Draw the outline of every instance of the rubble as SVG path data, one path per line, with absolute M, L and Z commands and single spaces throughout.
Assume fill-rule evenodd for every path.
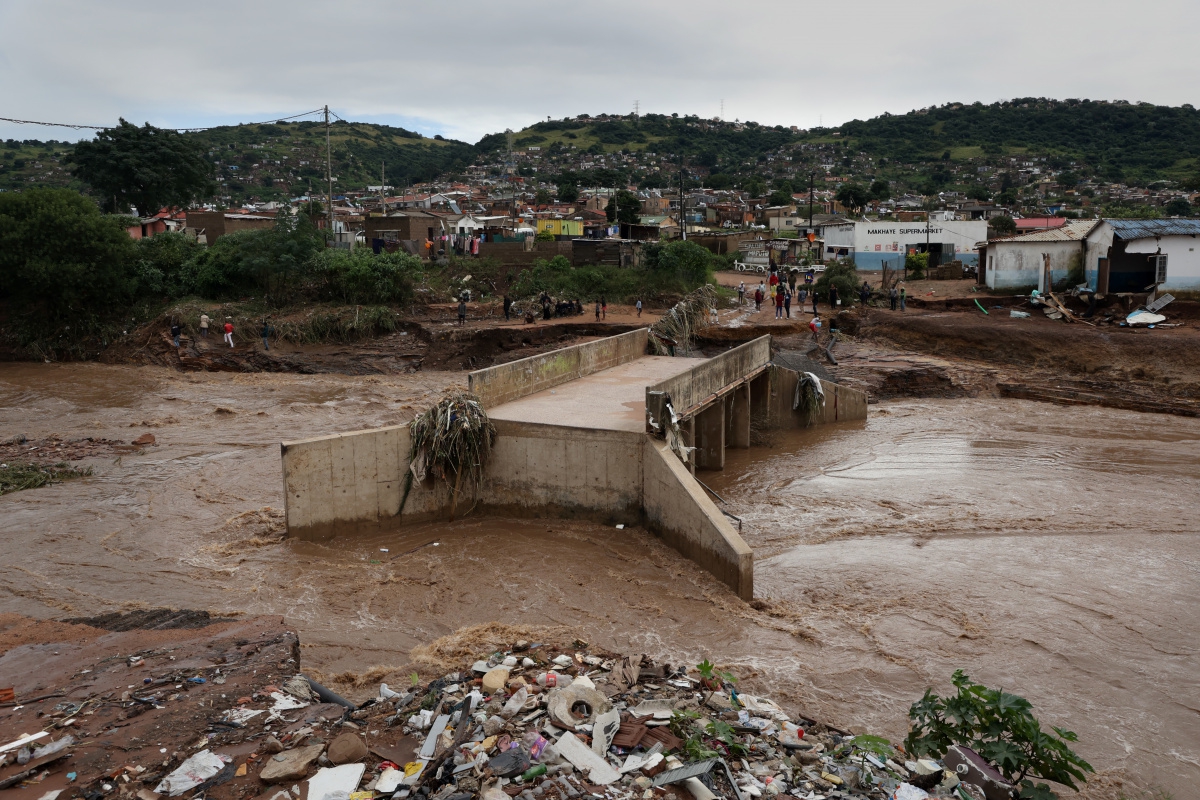
M 57 735 L 0 740 L 0 753 L 23 752 L 27 763 L 0 766 L 0 780 L 28 786 L 48 774 L 44 789 L 60 789 L 66 798 L 132 800 L 152 795 L 223 800 L 253 796 L 296 800 L 307 780 L 307 800 L 821 800 L 825 798 L 963 797 L 954 767 L 930 760 L 912 760 L 880 737 L 856 736 L 787 712 L 771 699 L 739 691 L 735 677 L 704 662 L 695 668 L 654 662 L 644 656 L 623 657 L 579 642 L 566 647 L 536 642 L 463 662 L 463 668 L 402 693 L 381 684 L 378 695 L 355 705 L 299 674 L 290 635 L 281 637 L 268 627 L 236 647 L 268 658 L 235 662 L 228 646 L 207 649 L 226 663 L 188 657 L 172 663 L 164 650 L 131 653 L 118 633 L 109 635 L 114 653 L 101 662 L 114 677 L 92 689 L 92 700 L 42 705 L 50 711 L 38 725 L 64 727 L 93 702 L 97 715 L 88 725 L 103 732 L 103 739 L 71 727 L 83 740 Z M 97 753 L 125 740 L 125 758 L 97 761 Z M 250 629 L 218 624 L 223 636 L 244 636 Z M 121 727 L 136 717 L 141 727 Z M 996 787 L 979 787 L 980 798 Z

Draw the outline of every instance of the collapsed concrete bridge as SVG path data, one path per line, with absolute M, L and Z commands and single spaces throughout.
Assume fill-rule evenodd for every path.
M 499 435 L 485 470 L 477 507 L 483 513 L 508 516 L 585 518 L 609 524 L 641 524 L 721 580 L 745 600 L 753 598 L 753 552 L 694 477 L 696 469 L 723 469 L 727 447 L 749 448 L 752 420 L 769 429 L 866 419 L 868 399 L 863 392 L 823 381 L 825 403 L 814 419 L 792 410 L 799 373 L 771 364 L 771 339 L 766 335 L 712 358 L 647 356 L 648 329 L 641 329 L 469 373 L 469 386 L 485 407 Z M 401 511 L 411 443 L 407 424 L 282 443 L 288 534 L 312 541 L 442 517 L 450 511 L 449 489 L 439 482 L 414 483 Z M 690 457 L 683 461 L 662 436 L 669 404 Z

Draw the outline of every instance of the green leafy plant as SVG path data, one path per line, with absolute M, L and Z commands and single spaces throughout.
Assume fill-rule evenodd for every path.
M 1053 734 L 1044 732 L 1039 721 L 1032 715 L 1032 704 L 1024 698 L 974 683 L 961 669 L 951 677 L 958 694 L 941 698 L 928 688 L 922 699 L 911 706 L 909 713 L 911 724 L 904 746 L 908 752 L 920 757 L 942 758 L 951 745 L 964 745 L 976 751 L 993 764 L 1008 781 L 1019 788 L 1021 798 L 1036 799 L 1057 797 L 1045 784 L 1034 784 L 1029 777 L 1053 781 L 1077 790 L 1076 781 L 1086 782 L 1086 774 L 1094 772 L 1092 766 L 1071 750 L 1067 744 L 1078 740 L 1074 732 L 1052 726 Z
M 905 262 L 905 266 L 910 280 L 920 280 L 924 278 L 926 270 L 928 266 L 928 253 L 911 252 L 906 255 Z
M 717 671 L 712 663 L 711 664 L 707 659 L 696 665 L 696 667 L 704 681 L 716 681 L 732 683 L 736 683 L 737 679 L 730 672 L 724 671 Z
M 706 726 L 705 731 L 710 737 L 724 744 L 730 753 L 737 755 L 744 755 L 748 750 L 745 745 L 738 741 L 731 725 L 723 720 L 712 720 Z

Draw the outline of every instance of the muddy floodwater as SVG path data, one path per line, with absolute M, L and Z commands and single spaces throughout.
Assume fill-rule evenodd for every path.
M 1093 408 L 995 400 L 895 401 L 872 406 L 869 421 L 775 436 L 769 446 L 728 453 L 726 470 L 699 475 L 743 522 L 743 534 L 756 553 L 756 600 L 748 605 L 644 531 L 543 520 L 473 519 L 317 544 L 283 539 L 279 441 L 405 421 L 449 387 L 466 382 L 462 372 L 378 377 L 198 374 L 111 365 L 0 365 L 0 436 L 131 439 L 153 432 L 156 446 L 92 461 L 94 478 L 0 497 L 0 610 L 54 618 L 152 606 L 281 614 L 300 631 L 305 666 L 327 677 L 405 665 L 414 646 L 476 623 L 565 626 L 613 649 L 733 665 L 746 686 L 764 688 L 795 709 L 838 725 L 903 737 L 907 707 L 930 685 L 946 690 L 951 673 L 960 666 L 978 680 L 1029 697 L 1044 722 L 1075 729 L 1104 786 L 1122 780 L 1191 797 L 1200 779 L 1200 420 Z

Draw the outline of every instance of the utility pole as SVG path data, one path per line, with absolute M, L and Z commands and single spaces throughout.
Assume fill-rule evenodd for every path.
M 684 206 L 684 155 L 681 153 L 680 169 L 679 176 L 680 185 L 679 190 L 679 208 L 680 224 L 682 240 L 686 242 L 686 218 Z
M 332 182 L 331 163 L 331 141 L 330 114 L 328 105 L 324 105 L 324 116 L 326 129 L 327 149 L 327 201 L 328 205 L 327 210 L 327 216 L 330 239 L 331 243 L 334 239 L 333 220 Z
M 385 162 L 381 160 L 381 184 L 380 189 L 381 205 L 383 216 L 387 216 L 386 199 L 385 170 Z
M 808 223 L 809 231 L 812 232 L 813 224 L 814 192 L 815 172 L 810 172 L 809 218 Z

